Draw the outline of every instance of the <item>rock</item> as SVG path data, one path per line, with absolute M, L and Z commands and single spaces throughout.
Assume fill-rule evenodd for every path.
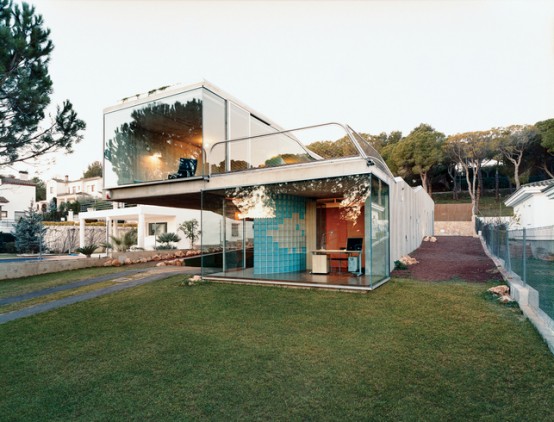
M 429 236 L 424 236 L 423 240 L 424 242 L 428 242 L 430 238 Z
M 133 263 L 132 262 L 130 258 L 126 258 L 124 262 L 125 265 L 129 265 Z
M 112 260 L 112 266 L 116 267 L 120 267 L 121 266 L 121 262 L 117 259 L 113 259 L 115 260 Z
M 505 304 L 513 301 L 513 300 L 508 294 L 500 296 L 499 301 L 501 303 Z
M 202 280 L 201 279 L 201 277 L 197 275 L 196 275 L 192 277 L 191 276 L 190 281 L 194 282 Z
M 156 267 L 161 267 L 166 266 L 166 263 L 164 262 L 158 262 L 156 265 Z
M 152 256 L 152 261 L 160 261 L 161 257 L 159 255 L 156 255 Z
M 429 241 L 433 243 L 436 242 L 437 242 L 437 238 L 433 236 L 429 238 Z
M 499 296 L 509 295 L 509 286 L 505 285 L 500 285 L 488 289 L 488 291 Z
M 401 257 L 399 261 L 403 263 L 405 265 L 412 265 L 420 263 L 415 258 L 411 257 L 408 255 Z
M 109 267 L 112 266 L 112 260 L 106 260 L 108 261 L 104 262 L 103 266 L 105 267 Z

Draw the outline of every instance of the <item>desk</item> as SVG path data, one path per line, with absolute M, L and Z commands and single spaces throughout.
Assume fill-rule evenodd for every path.
M 329 273 L 329 259 L 330 255 L 335 254 L 345 254 L 349 258 L 353 256 L 357 257 L 357 266 L 356 271 L 351 271 L 354 275 L 358 276 L 362 275 L 362 265 L 361 261 L 362 257 L 362 251 L 358 250 L 325 250 L 321 249 L 312 251 L 312 273 L 317 274 L 325 274 Z

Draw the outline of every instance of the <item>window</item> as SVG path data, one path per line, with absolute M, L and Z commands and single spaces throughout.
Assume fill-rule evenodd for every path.
M 50 190 L 51 195 L 54 191 L 54 190 L 53 186 L 51 186 L 49 192 Z
M 94 190 L 95 186 L 93 185 L 89 188 L 91 188 L 91 192 L 94 192 L 95 188 Z
M 74 185 L 72 188 L 72 193 L 74 194 L 76 192 L 76 188 Z
M 149 223 L 148 228 L 148 235 L 153 236 L 159 236 L 160 234 L 167 233 L 167 223 L 163 222 L 158 222 L 160 223 Z
M 6 211 L 1 211 L 0 214 L 0 219 L 4 219 L 8 217 L 8 212 Z
M 167 180 L 195 175 L 195 170 L 203 168 L 202 158 L 203 154 L 202 147 L 203 128 L 202 121 L 202 89 L 195 89 L 190 91 L 172 95 L 163 98 L 110 112 L 104 115 L 105 133 L 105 177 L 104 181 L 106 186 L 115 186 L 159 180 Z M 181 166 L 181 159 L 188 160 L 186 168 Z
M 232 223 L 231 228 L 231 236 L 234 237 L 239 237 L 239 224 L 237 223 Z

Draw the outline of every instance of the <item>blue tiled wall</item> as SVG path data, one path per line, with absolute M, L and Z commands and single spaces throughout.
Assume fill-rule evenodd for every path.
M 254 220 L 254 274 L 268 274 L 304 271 L 306 267 L 306 248 L 305 221 L 306 199 L 289 195 L 276 195 L 275 199 L 275 218 L 260 218 Z

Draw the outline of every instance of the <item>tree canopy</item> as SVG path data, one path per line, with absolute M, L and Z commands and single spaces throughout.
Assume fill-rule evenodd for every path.
M 401 176 L 405 177 L 409 174 L 419 176 L 421 180 L 422 185 L 427 192 L 431 191 L 428 175 L 432 168 L 440 163 L 442 159 L 442 145 L 445 139 L 445 135 L 427 124 L 422 123 L 411 132 L 408 136 L 393 144 L 391 151 L 387 155 L 388 162 L 391 162 L 393 166 Z
M 45 122 L 45 112 L 50 103 L 50 96 L 52 92 L 52 81 L 48 72 L 48 63 L 53 49 L 49 29 L 45 28 L 42 16 L 36 14 L 34 8 L 26 3 L 18 5 L 11 0 L 0 0 L 0 77 L 0 165 L 9 165 L 14 163 L 27 161 L 47 153 L 59 151 L 72 152 L 72 146 L 83 138 L 81 132 L 85 127 L 85 123 L 79 119 L 70 102 L 66 100 L 57 109 L 56 116 L 50 116 L 50 122 Z
M 529 125 L 513 125 L 506 128 L 498 130 L 498 136 L 494 145 L 504 159 L 508 160 L 513 166 L 513 178 L 517 190 L 521 186 L 520 177 L 520 171 L 525 153 L 538 141 L 539 137 L 535 128 Z
M 99 161 L 95 161 L 90 164 L 89 164 L 87 168 L 83 173 L 83 178 L 100 177 L 102 176 L 102 163 Z
M 37 253 L 45 250 L 45 246 L 44 241 L 46 230 L 42 222 L 42 216 L 34 211 L 33 207 L 31 205 L 23 217 L 19 219 L 15 229 L 16 247 L 18 252 L 23 253 Z
M 541 145 L 546 149 L 548 153 L 554 155 L 554 118 L 538 122 L 535 125 L 541 137 Z

